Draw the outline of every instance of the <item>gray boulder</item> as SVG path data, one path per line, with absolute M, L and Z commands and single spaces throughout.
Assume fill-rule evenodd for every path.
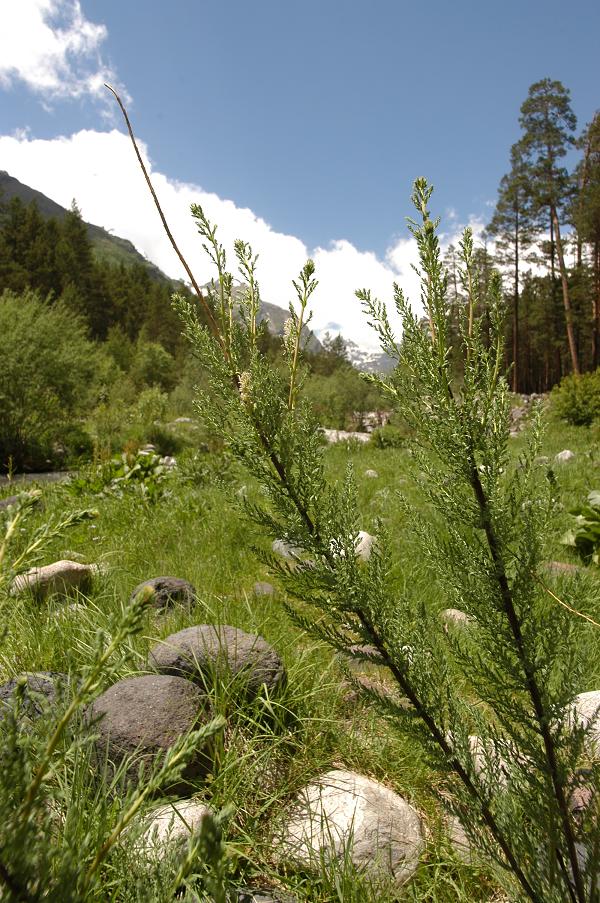
M 23 706 L 21 711 L 31 719 L 39 717 L 47 706 L 51 705 L 57 701 L 62 688 L 66 687 L 68 683 L 68 675 L 58 672 L 45 672 L 26 672 L 14 678 L 0 686 L 0 720 L 8 707 L 15 704 L 15 691 L 19 685 L 24 684 Z
M 145 675 L 122 680 L 112 686 L 93 702 L 86 712 L 87 720 L 97 735 L 96 745 L 97 759 L 101 766 L 107 759 L 110 766 L 117 767 L 127 758 L 127 775 L 130 780 L 137 779 L 140 763 L 147 770 L 182 736 L 209 720 L 208 700 L 199 688 L 181 677 L 162 675 Z M 183 773 L 181 786 L 185 787 L 189 781 L 202 776 L 211 765 L 209 752 L 204 748 L 198 751 Z
M 364 474 L 366 478 L 374 479 L 378 478 L 379 475 L 377 471 L 373 469 L 367 469 Z
M 197 593 L 195 587 L 187 581 L 178 577 L 162 576 L 149 579 L 137 585 L 131 594 L 130 601 L 133 601 L 140 592 L 146 589 L 151 590 L 150 603 L 154 608 L 160 611 L 177 606 L 181 606 L 189 610 L 197 601 Z
M 49 565 L 31 568 L 29 571 L 14 578 L 10 589 L 11 595 L 18 595 L 28 592 L 38 601 L 43 601 L 53 595 L 67 595 L 79 592 L 85 594 L 89 594 L 92 588 L 94 578 L 99 572 L 97 565 L 90 565 L 68 560 L 60 560 Z
M 169 636 L 151 649 L 149 657 L 149 666 L 162 673 L 182 676 L 197 682 L 203 687 L 208 687 L 220 678 L 239 680 L 243 683 L 244 690 L 250 698 L 256 696 L 264 684 L 271 693 L 278 689 L 285 679 L 285 668 L 277 652 L 262 637 L 248 633 L 231 626 L 200 625 L 186 628 Z
M 314 868 L 323 858 L 342 861 L 347 855 L 354 866 L 375 879 L 392 879 L 399 886 L 409 879 L 415 871 L 424 846 L 422 822 L 416 810 L 401 797 L 380 783 L 351 771 L 333 770 L 323 775 L 300 792 L 287 815 L 279 839 L 285 858 L 305 868 Z

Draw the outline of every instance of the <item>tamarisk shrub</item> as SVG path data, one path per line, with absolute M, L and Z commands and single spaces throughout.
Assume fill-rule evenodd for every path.
M 290 305 L 283 341 L 285 372 L 270 365 L 258 350 L 260 294 L 254 252 L 244 241 L 234 244 L 238 267 L 248 287 L 237 316 L 225 251 L 200 206 L 191 207 L 199 233 L 218 271 L 207 296 L 201 296 L 204 312 L 183 297 L 174 297 L 193 350 L 209 375 L 209 388 L 196 399 L 200 416 L 256 478 L 262 488 L 264 503 L 244 502 L 247 514 L 269 534 L 304 552 L 291 563 L 264 556 L 298 604 L 289 607 L 290 616 L 308 632 L 348 655 L 359 654 L 387 667 L 410 707 L 371 696 L 420 746 L 442 777 L 444 806 L 459 817 L 473 846 L 495 871 L 513 898 L 545 903 L 598 900 L 597 873 L 600 828 L 596 820 L 580 835 L 569 804 L 585 749 L 586 729 L 572 717 L 572 701 L 581 687 L 580 622 L 551 600 L 538 574 L 552 501 L 544 475 L 533 465 L 541 443 L 539 418 L 535 419 L 518 467 L 511 466 L 508 450 L 510 406 L 508 385 L 503 374 L 503 308 L 500 277 L 497 273 L 485 287 L 478 284 L 473 263 L 473 237 L 467 228 L 460 244 L 461 273 L 467 301 L 458 318 L 463 378 L 458 386 L 452 372 L 446 280 L 435 222 L 428 211 L 432 188 L 419 178 L 412 193 L 418 219 L 408 223 L 419 249 L 424 319 L 414 313 L 397 285 L 394 301 L 402 323 L 401 341 L 394 337 L 385 307 L 367 289 L 356 292 L 385 352 L 398 362 L 394 373 L 386 379 L 368 376 L 385 392 L 414 435 L 413 460 L 425 477 L 423 492 L 438 526 L 398 496 L 417 533 L 423 557 L 449 606 L 463 610 L 475 626 L 477 640 L 444 630 L 437 617 L 409 594 L 396 592 L 388 579 L 394 550 L 382 528 L 366 563 L 357 556 L 359 521 L 356 492 L 351 468 L 340 485 L 326 480 L 318 423 L 303 396 L 302 332 L 316 282 L 314 264 L 309 260 L 293 283 L 297 302 Z M 478 705 L 467 702 L 455 683 L 457 666 L 468 681 Z M 479 738 L 474 758 L 472 734 Z

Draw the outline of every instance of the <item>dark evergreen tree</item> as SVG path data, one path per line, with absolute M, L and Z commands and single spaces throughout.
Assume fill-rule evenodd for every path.
M 40 216 L 35 204 L 25 206 L 19 198 L 15 198 L 8 204 L 4 214 L 0 245 L 0 290 L 9 289 L 19 292 L 33 285 L 32 268 L 40 258 L 40 250 L 38 245 L 37 253 L 31 253 L 44 228 L 44 222 Z
M 591 365 L 594 369 L 600 365 L 600 112 L 597 112 L 592 122 L 587 125 L 578 143 L 583 152 L 583 158 L 576 169 L 576 178 L 577 194 L 572 207 L 572 216 L 577 235 L 577 269 L 580 273 L 584 269 L 583 252 L 584 245 L 589 249 L 588 279 L 584 272 L 581 276 L 591 296 Z
M 523 259 L 523 253 L 531 243 L 532 238 L 530 196 L 521 145 L 516 143 L 511 150 L 511 170 L 501 180 L 498 192 L 498 199 L 493 217 L 486 231 L 496 239 L 496 261 L 504 272 L 510 268 L 512 285 L 511 302 L 511 328 L 509 361 L 512 365 L 511 384 L 513 392 L 521 391 L 520 366 L 521 347 L 520 338 L 520 271 Z
M 540 227 L 549 224 L 550 236 L 552 291 L 554 295 L 554 283 L 555 253 L 558 260 L 566 329 L 571 365 L 574 373 L 580 373 L 579 356 L 574 326 L 573 315 L 560 221 L 568 204 L 571 184 L 567 170 L 562 164 L 562 160 L 574 141 L 576 118 L 571 108 L 569 91 L 559 82 L 547 78 L 533 84 L 521 108 L 520 124 L 524 133 L 520 143 L 529 187 L 532 212 L 537 215 Z

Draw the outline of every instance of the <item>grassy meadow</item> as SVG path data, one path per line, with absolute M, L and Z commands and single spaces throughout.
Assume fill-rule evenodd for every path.
M 312 901 L 384 901 L 397 899 L 435 903 L 503 900 L 492 875 L 482 866 L 463 862 L 451 849 L 436 795 L 439 780 L 424 763 L 420 749 L 395 731 L 394 724 L 353 686 L 350 674 L 366 676 L 374 687 L 392 687 L 389 676 L 369 664 L 349 672 L 337 654 L 307 636 L 289 620 L 275 580 L 255 552 L 269 549 L 273 538 L 261 534 L 245 517 L 239 496 L 245 491 L 251 499 L 257 490 L 235 463 L 223 468 L 219 455 L 212 453 L 201 470 L 182 464 L 161 483 L 159 495 L 151 502 L 133 487 L 120 494 L 81 489 L 77 496 L 64 484 L 42 485 L 42 502 L 32 524 L 80 507 L 93 508 L 98 514 L 53 541 L 41 564 L 67 557 L 103 566 L 90 597 L 76 597 L 77 609 L 57 597 L 42 605 L 27 597 L 13 598 L 4 608 L 4 641 L 0 649 L 0 682 L 26 671 L 61 671 L 76 677 L 89 662 L 99 626 L 108 631 L 139 581 L 166 574 L 187 579 L 198 589 L 199 602 L 192 612 L 147 613 L 143 631 L 129 642 L 117 671 L 121 678 L 145 671 L 148 648 L 158 639 L 191 624 L 223 623 L 262 635 L 279 652 L 287 667 L 288 683 L 280 694 L 243 705 L 225 685 L 213 690 L 213 708 L 227 717 L 227 726 L 218 747 L 213 772 L 197 788 L 198 797 L 216 809 L 232 804 L 233 811 L 225 833 L 227 852 L 223 880 L 229 889 L 254 886 Z M 343 864 L 334 867 L 324 862 L 312 873 L 283 868 L 274 852 L 273 838 L 279 814 L 297 790 L 320 773 L 336 767 L 352 769 L 385 783 L 414 805 L 425 819 L 427 846 L 416 875 L 399 891 L 372 885 Z M 434 612 L 447 607 L 444 590 L 419 556 L 410 521 L 395 500 L 398 490 L 421 510 L 425 510 L 411 456 L 406 447 L 380 449 L 373 445 L 341 444 L 323 449 L 331 478 L 340 478 L 350 461 L 358 487 L 363 529 L 375 533 L 380 519 L 395 549 L 389 589 L 412 594 Z M 580 564 L 574 554 L 559 543 L 570 522 L 569 509 L 582 502 L 591 489 L 600 487 L 600 448 L 594 427 L 571 427 L 548 418 L 542 451 L 548 458 L 557 502 L 546 557 Z M 99 800 L 98 786 L 86 772 L 85 750 L 66 763 L 54 779 L 79 788 L 64 794 L 65 817 L 82 832 L 100 831 L 118 817 L 119 799 Z M 139 862 L 124 840 L 105 861 L 96 900 L 144 900 L 145 878 Z M 600 622 L 600 582 L 592 565 L 582 575 L 547 576 L 548 587 L 577 609 Z M 599 628 L 580 618 L 586 661 L 584 691 L 600 687 Z M 254 595 L 255 581 L 272 581 L 276 593 L 270 597 Z M 510 443 L 515 465 L 528 428 Z M 568 447 L 576 457 L 565 464 L 554 463 L 554 455 Z M 0 498 L 16 493 L 10 482 L 0 487 Z M 370 468 L 379 476 L 364 476 Z

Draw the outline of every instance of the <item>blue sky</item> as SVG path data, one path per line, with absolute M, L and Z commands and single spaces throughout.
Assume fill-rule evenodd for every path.
M 176 0 L 141 4 L 123 0 L 4 0 L 0 36 L 0 167 L 62 202 L 76 195 L 86 217 L 132 239 L 149 256 L 176 273 L 126 160 L 127 149 L 113 130 L 123 128 L 99 85 L 106 77 L 128 95 L 131 117 L 175 218 L 183 231 L 187 204 L 196 197 L 220 218 L 226 243 L 245 226 L 266 263 L 263 285 L 275 303 L 286 304 L 283 286 L 285 263 L 292 278 L 306 253 L 316 257 L 327 290 L 324 310 L 316 318 L 319 326 L 342 321 L 351 337 L 361 341 L 361 322 L 352 304 L 350 286 L 374 278 L 376 291 L 409 273 L 412 250 L 404 226 L 412 180 L 423 173 L 436 185 L 435 208 L 442 216 L 447 241 L 464 222 L 482 223 L 488 217 L 518 129 L 519 108 L 531 83 L 546 76 L 561 80 L 571 91 L 574 110 L 582 127 L 600 105 L 600 3 L 583 0 L 571 9 L 555 0 L 501 3 L 380 0 L 364 2 L 241 0 Z

